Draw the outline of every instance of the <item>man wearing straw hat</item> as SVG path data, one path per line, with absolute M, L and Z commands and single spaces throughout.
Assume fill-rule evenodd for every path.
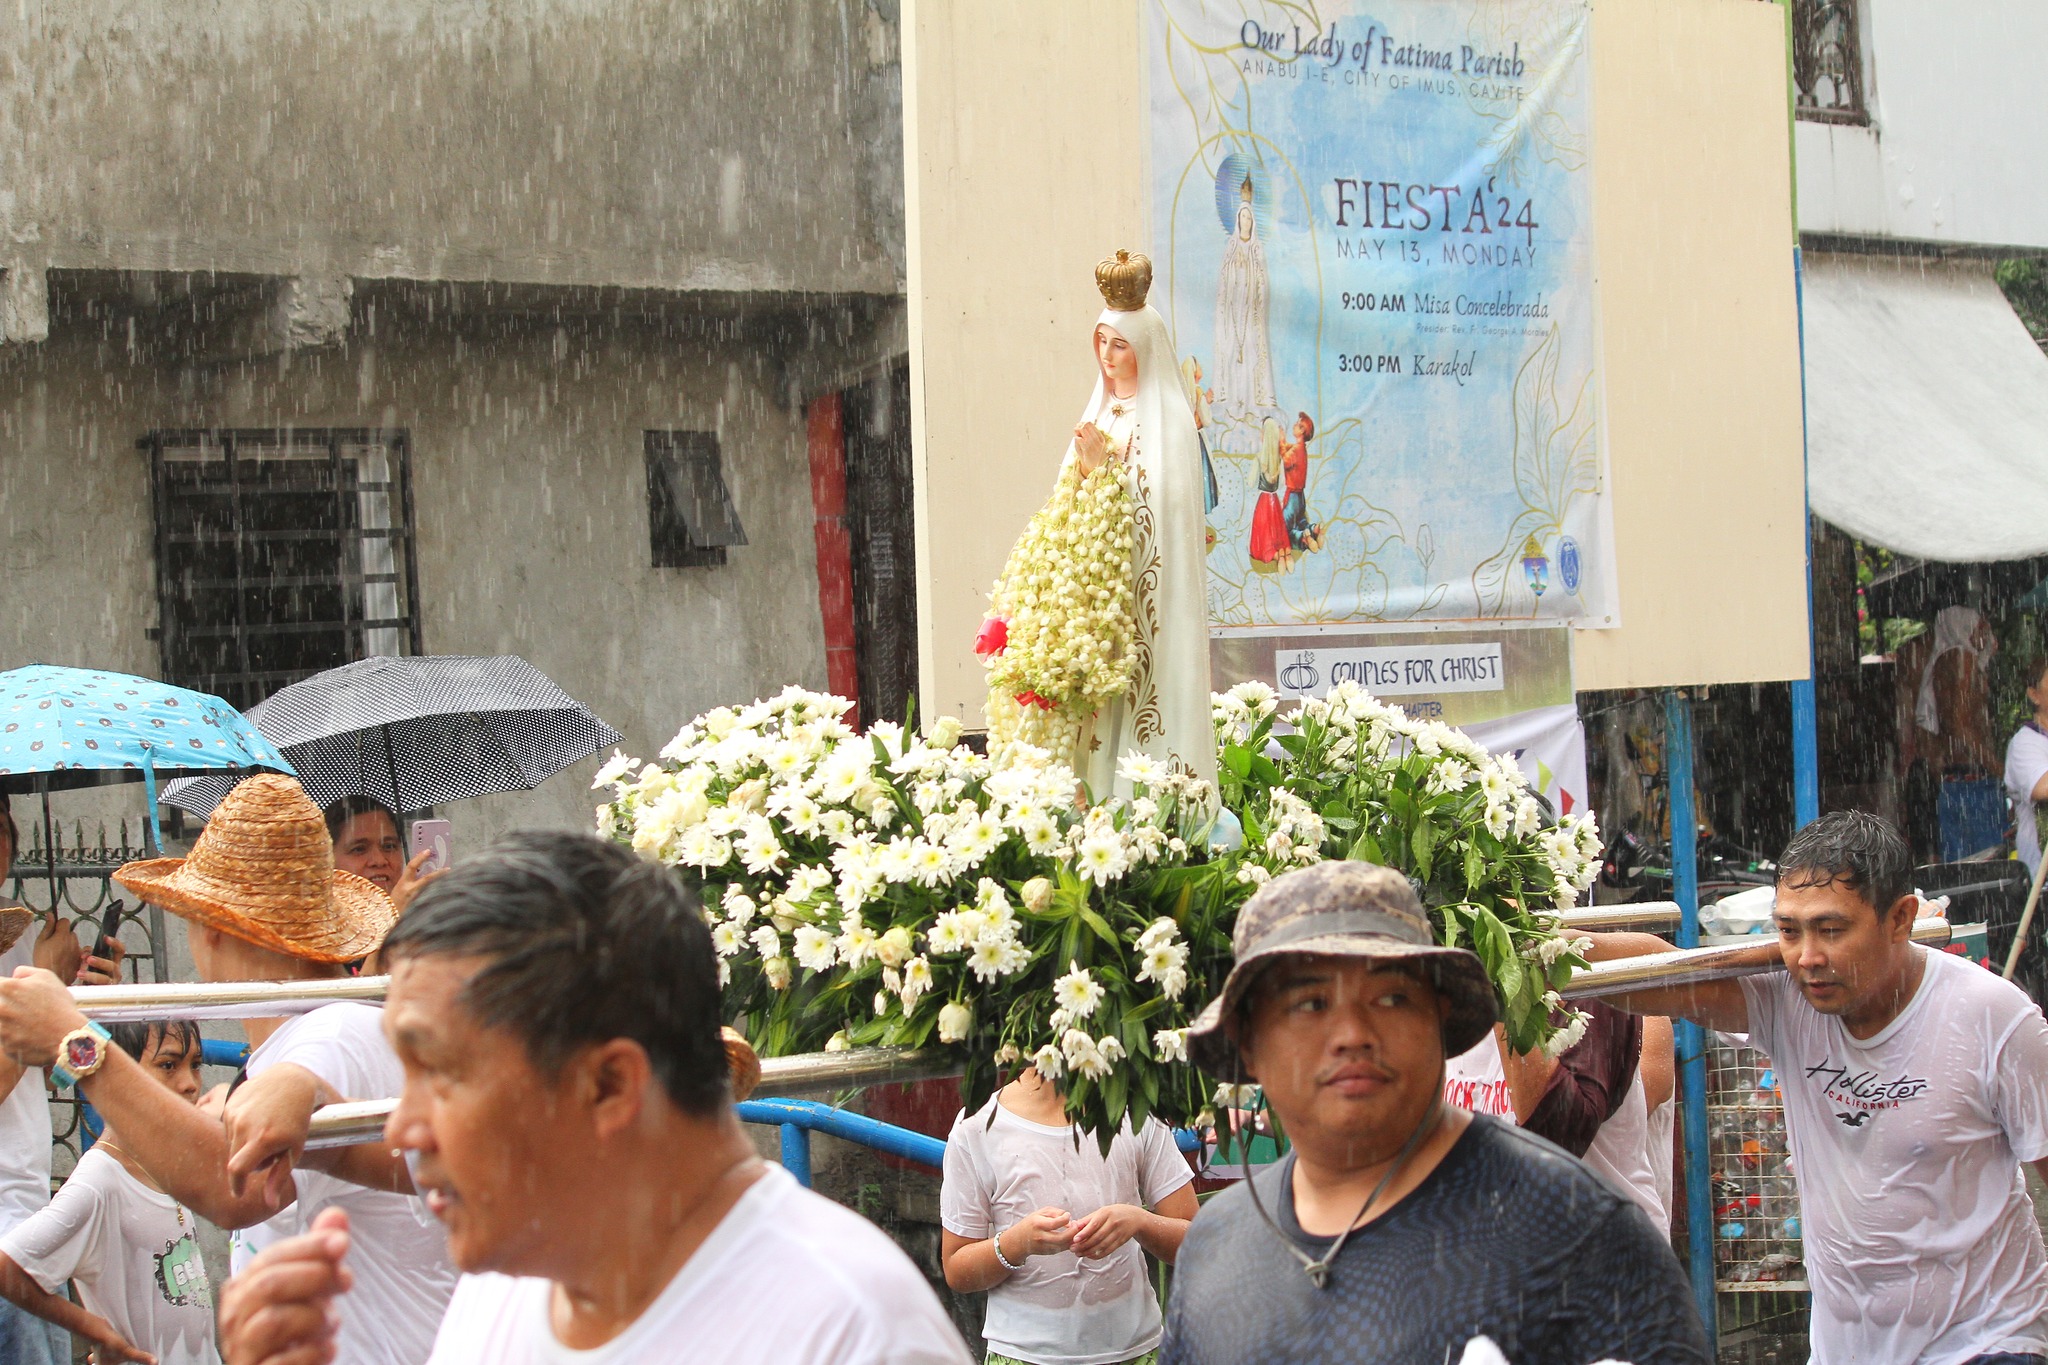
M 1435 944 L 1414 889 L 1396 870 L 1340 860 L 1293 871 L 1268 883 L 1240 911 L 1233 936 L 1236 961 L 1222 991 L 1190 1028 L 1190 1055 L 1210 1075 L 1256 1084 L 1292 1146 L 1287 1156 L 1212 1200 L 1191 1226 L 1177 1263 L 1161 1365 L 1230 1365 L 1257 1360 L 1414 1363 L 1504 1358 L 1516 1365 L 1581 1365 L 1614 1358 L 1640 1365 L 1705 1365 L 1705 1337 L 1674 1254 L 1640 1209 L 1561 1150 L 1528 1132 L 1444 1102 L 1444 1060 L 1488 1037 L 1497 1013 L 1492 986 L 1476 954 Z
M 341 1308 L 350 1328 L 338 1360 L 366 1365 L 415 1365 L 429 1350 L 456 1278 L 439 1227 L 420 1200 L 275 1163 L 258 1182 L 229 1181 L 227 1138 L 220 1120 L 178 1100 L 84 1020 L 61 981 L 47 972 L 26 972 L 0 982 L 0 1048 L 24 1063 L 41 1066 L 62 1053 L 82 1092 L 123 1135 L 125 1144 L 168 1194 L 222 1228 L 250 1230 L 237 1238 L 238 1263 L 264 1243 L 297 1234 L 326 1206 L 346 1209 L 362 1248 L 355 1264 L 358 1290 Z M 113 874 L 123 886 L 191 923 L 190 947 L 201 978 L 212 983 L 345 977 L 347 963 L 378 947 L 396 919 L 390 902 L 369 880 L 333 868 L 331 842 L 323 815 L 293 778 L 261 774 L 238 785 L 214 813 L 189 856 L 129 863 Z M 336 1002 L 295 1017 L 246 1021 L 253 1050 L 235 1107 L 281 1124 L 302 1123 L 324 1101 L 396 1097 L 403 1085 L 403 1070 L 382 1033 L 380 1009 Z
M 385 949 L 393 971 L 385 1022 L 406 1065 L 406 1089 L 385 1130 L 447 1228 L 451 1252 L 465 1273 L 432 1354 L 433 1365 L 625 1365 L 672 1359 L 735 1365 L 968 1365 L 968 1352 L 918 1270 L 875 1226 L 759 1160 L 732 1107 L 727 1050 L 720 1043 L 717 957 L 692 897 L 671 871 L 586 835 L 529 833 L 505 839 L 422 891 Z M 330 1305 L 347 1303 L 358 1257 L 344 1219 L 329 1212 L 310 1234 L 271 1246 L 227 1288 L 222 1315 L 224 1354 L 235 1365 L 318 1361 L 336 1340 Z

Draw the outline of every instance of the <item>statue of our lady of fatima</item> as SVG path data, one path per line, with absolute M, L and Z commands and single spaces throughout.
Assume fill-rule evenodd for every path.
M 1118 774 L 1123 756 L 1135 753 L 1213 783 L 1217 762 L 1210 698 L 1203 463 L 1197 430 L 1163 319 L 1146 301 L 1153 274 L 1148 258 L 1122 250 L 1095 270 L 1106 306 L 1092 329 L 1097 381 L 1063 460 L 1052 497 L 1019 538 L 992 593 L 990 614 L 975 645 L 989 670 L 988 722 L 992 754 L 1024 742 L 1071 763 L 1098 800 L 1132 785 Z

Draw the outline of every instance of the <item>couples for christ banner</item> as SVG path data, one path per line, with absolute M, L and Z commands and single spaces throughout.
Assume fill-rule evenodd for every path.
M 1584 0 L 1336 0 L 1318 5 L 1149 0 L 1145 27 L 1156 304 L 1170 325 L 1207 459 L 1210 607 L 1215 628 L 1264 630 L 1478 621 L 1619 625 L 1603 454 L 1590 175 L 1589 8 Z

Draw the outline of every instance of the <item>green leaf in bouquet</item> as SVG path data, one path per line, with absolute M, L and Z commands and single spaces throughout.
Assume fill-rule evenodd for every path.
M 1435 848 L 1437 835 L 1434 825 L 1424 819 L 1414 827 L 1410 842 L 1415 861 L 1415 872 L 1426 881 L 1431 874 L 1431 861 Z
M 1498 984 L 1507 966 L 1514 958 L 1512 942 L 1507 929 L 1491 909 L 1481 906 L 1473 917 L 1472 930 L 1475 950 L 1482 959 L 1489 973 Z
M 1248 779 L 1252 771 L 1252 754 L 1250 750 L 1240 745 L 1230 745 L 1223 749 L 1219 757 L 1225 768 L 1240 780 Z
M 1464 850 L 1463 866 L 1467 896 L 1471 895 L 1483 881 L 1485 874 L 1485 862 L 1476 845 L 1468 845 Z
M 1298 758 L 1303 754 L 1308 741 L 1302 734 L 1298 732 L 1277 736 L 1276 741 L 1284 751 L 1293 757 Z
M 1101 915 L 1094 910 L 1085 906 L 1079 910 L 1079 919 L 1112 950 L 1120 949 L 1121 945 L 1118 937 Z
M 1270 786 L 1282 786 L 1284 781 L 1280 771 L 1270 758 L 1261 752 L 1250 754 L 1250 775 Z
M 1380 843 L 1368 828 L 1353 842 L 1348 857 L 1354 860 L 1360 860 L 1385 865 L 1386 859 Z

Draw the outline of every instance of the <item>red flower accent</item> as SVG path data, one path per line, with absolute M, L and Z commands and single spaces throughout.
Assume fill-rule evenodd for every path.
M 1017 694 L 1015 700 L 1021 705 L 1034 705 L 1049 711 L 1054 709 L 1054 704 L 1032 690 L 1027 691 Z
M 1007 622 L 1005 618 L 991 616 L 985 620 L 974 641 L 973 650 L 978 656 L 989 656 L 1003 653 L 1007 644 Z

